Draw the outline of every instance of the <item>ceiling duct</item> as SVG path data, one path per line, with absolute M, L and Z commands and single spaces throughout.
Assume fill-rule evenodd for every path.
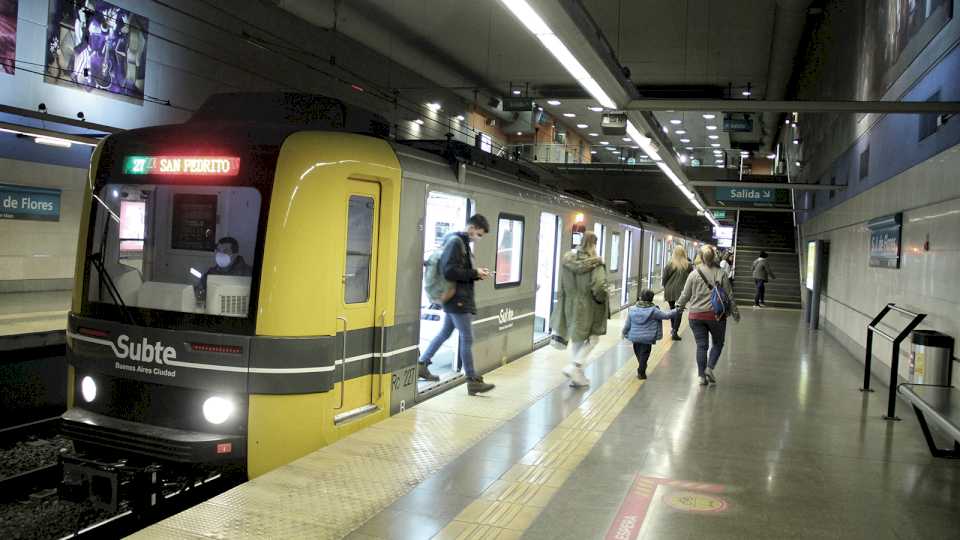
M 482 76 L 443 52 L 428 46 L 430 40 L 416 30 L 397 20 L 389 11 L 369 0 L 353 0 L 346 2 L 335 0 L 272 0 L 278 7 L 320 28 L 341 33 L 431 81 L 445 81 L 459 87 L 448 89 L 463 99 L 465 103 L 474 103 L 485 111 L 505 122 L 513 121 L 512 114 L 503 111 L 499 99 L 502 92 L 494 90 L 495 86 L 484 80 Z M 385 35 L 395 36 L 390 40 L 383 40 Z M 492 106 L 492 99 L 497 99 L 497 105 Z M 478 85 L 478 88 L 464 88 Z

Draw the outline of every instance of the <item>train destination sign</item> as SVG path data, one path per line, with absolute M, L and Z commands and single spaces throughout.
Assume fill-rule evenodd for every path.
M 162 155 L 160 156 L 127 156 L 124 161 L 123 168 L 123 173 L 129 175 L 178 175 L 201 176 L 236 176 L 239 172 L 240 158 L 231 156 L 180 156 Z

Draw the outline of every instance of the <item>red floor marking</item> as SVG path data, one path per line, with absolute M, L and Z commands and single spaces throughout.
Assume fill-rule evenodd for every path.
M 606 535 L 604 540 L 632 540 L 636 539 L 643 524 L 656 491 L 659 486 L 675 487 L 698 492 L 721 493 L 725 491 L 725 486 L 721 485 L 681 481 L 652 477 L 642 476 L 638 474 L 634 481 Z M 681 510 L 701 512 L 721 512 L 727 508 L 727 502 L 717 497 L 704 496 L 704 500 L 709 500 L 709 504 L 704 506 L 702 501 L 695 501 L 685 504 L 670 504 L 671 507 Z M 696 493 L 688 493 L 696 499 Z

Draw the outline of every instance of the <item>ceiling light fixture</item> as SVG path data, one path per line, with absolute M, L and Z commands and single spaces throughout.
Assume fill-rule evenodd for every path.
M 428 103 L 425 105 L 427 109 L 431 111 L 432 112 L 438 112 L 442 107 L 440 103 L 432 102 L 433 103 Z
M 589 127 L 589 125 L 588 124 L 580 123 L 581 124 L 577 124 L 577 128 L 581 129 L 585 129 Z
M 601 112 L 603 111 L 603 107 L 595 106 L 592 106 L 588 107 L 588 109 L 593 112 Z
M 625 137 L 621 139 L 625 142 L 631 142 L 632 139 L 629 137 Z
M 551 99 L 553 100 L 548 100 L 547 103 L 552 106 L 558 106 L 562 104 L 563 103 L 559 100 Z
M 750 97 L 752 94 L 751 83 L 748 82 L 746 88 L 740 93 L 745 97 Z
M 715 125 L 707 125 L 705 126 L 708 131 L 712 131 L 717 130 L 717 126 Z
M 457 115 L 456 118 L 456 120 L 460 121 L 464 121 L 465 119 L 466 118 L 462 115 Z
M 687 133 L 686 130 L 680 129 L 678 129 L 674 131 L 674 132 L 679 135 L 683 135 Z
M 718 143 L 711 143 L 711 146 L 715 148 L 719 148 L 721 145 Z
M 571 113 L 567 112 L 569 113 L 563 113 L 563 116 L 568 118 L 572 118 L 576 117 L 576 115 L 575 113 Z
M 769 154 L 765 157 L 767 157 L 767 159 L 774 159 L 776 158 L 776 154 Z
M 708 138 L 712 140 L 716 140 L 719 139 L 719 135 L 711 134 L 712 135 L 708 135 Z
M 419 125 L 424 125 L 424 121 L 421 119 L 415 119 L 414 122 Z
M 690 143 L 691 141 L 691 140 L 687 138 L 683 138 L 679 140 L 681 141 L 679 142 L 684 143 Z
M 600 105 L 607 108 L 616 108 L 617 106 L 564 44 L 526 0 L 501 0 L 502 4 L 513 13 L 518 20 L 532 33 L 533 33 L 562 66 L 567 70 L 569 74 L 582 85 Z
M 671 118 L 670 123 L 676 125 L 680 125 L 682 122 L 682 120 L 678 119 L 672 119 Z
M 591 150 L 590 153 L 594 155 L 598 153 L 596 150 Z
M 609 142 L 607 141 L 600 141 L 599 144 L 602 145 L 609 145 Z
M 703 118 L 709 120 L 716 118 L 716 116 L 715 114 L 707 113 L 702 115 Z
M 518 131 L 517 134 L 518 136 L 522 136 L 524 134 L 520 131 Z
M 592 133 L 588 133 L 588 136 L 592 137 L 596 137 L 600 134 L 591 132 Z
M 517 96 L 521 94 L 521 90 L 519 89 L 513 89 L 512 92 L 513 95 L 517 95 Z
M 34 137 L 34 142 L 38 144 L 57 147 L 62 148 L 71 148 L 72 142 L 68 140 L 58 138 L 42 136 Z

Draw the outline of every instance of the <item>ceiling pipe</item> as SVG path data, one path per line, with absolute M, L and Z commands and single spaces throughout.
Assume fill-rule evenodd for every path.
M 811 0 L 777 0 L 775 9 L 774 22 L 767 74 L 767 87 L 763 95 L 764 100 L 779 101 L 785 98 L 788 84 L 795 69 L 797 51 L 802 35 Z M 779 129 L 780 120 L 777 112 L 768 111 L 763 113 L 762 118 L 763 126 L 762 151 L 769 151 L 773 146 L 774 137 Z
M 417 37 L 413 36 L 408 39 L 395 39 L 385 42 L 384 35 L 411 36 L 410 29 L 392 28 L 386 22 L 387 16 L 372 16 L 371 11 L 383 11 L 380 7 L 364 0 L 352 0 L 348 2 L 336 2 L 332 0 L 275 0 L 278 7 L 324 30 L 339 32 L 430 81 L 457 81 L 455 89 L 438 85 L 438 89 L 449 92 L 462 99 L 465 111 L 471 103 L 504 123 L 515 122 L 515 114 L 502 110 L 502 92 L 497 91 L 478 74 L 468 72 L 468 67 L 452 65 L 452 61 L 444 61 L 435 49 L 428 50 L 416 45 Z M 490 105 L 491 97 L 499 102 L 495 108 Z M 339 14 L 334 18 L 334 3 Z M 478 81 L 479 87 L 471 89 Z

